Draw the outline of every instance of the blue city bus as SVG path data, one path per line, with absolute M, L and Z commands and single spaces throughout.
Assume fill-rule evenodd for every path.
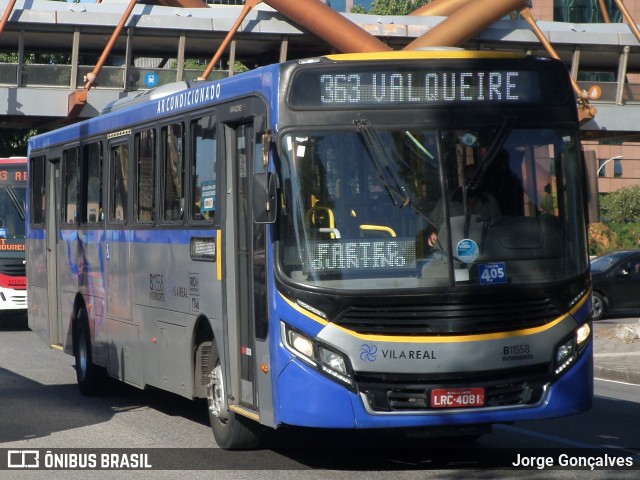
M 140 388 L 155 387 L 189 398 L 206 398 L 214 437 L 220 448 L 254 447 L 271 430 L 286 426 L 479 435 L 495 424 L 573 415 L 591 407 L 593 389 L 590 281 L 586 234 L 586 184 L 575 97 L 566 68 L 556 60 L 523 55 L 454 50 L 333 55 L 272 65 L 221 80 L 171 84 L 110 106 L 97 117 L 30 138 L 27 235 L 29 326 L 54 347 L 74 355 L 79 389 L 87 395 L 99 393 L 104 374 Z

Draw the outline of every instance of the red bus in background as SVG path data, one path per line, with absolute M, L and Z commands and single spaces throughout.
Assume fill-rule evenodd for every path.
M 0 158 L 0 311 L 27 309 L 27 294 L 25 246 L 25 216 L 27 169 L 27 157 L 13 157 L 9 158 Z

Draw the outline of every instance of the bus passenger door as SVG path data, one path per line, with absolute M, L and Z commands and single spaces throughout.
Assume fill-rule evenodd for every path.
M 228 339 L 228 384 L 232 389 L 228 393 L 239 400 L 239 406 L 246 416 L 257 416 L 258 404 L 258 387 L 261 386 L 260 393 L 264 393 L 263 408 L 271 394 L 265 390 L 266 376 L 262 375 L 257 379 L 257 364 L 264 362 L 267 355 L 266 333 L 259 333 L 265 331 L 267 301 L 265 251 L 265 226 L 253 223 L 250 190 L 256 161 L 261 164 L 261 147 L 256 144 L 256 130 L 253 120 L 246 123 L 235 124 L 226 128 L 227 164 L 227 180 L 228 190 L 225 220 L 224 255 L 226 278 L 224 284 L 226 303 L 226 320 Z

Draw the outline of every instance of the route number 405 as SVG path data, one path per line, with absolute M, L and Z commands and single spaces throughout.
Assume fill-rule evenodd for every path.
M 478 264 L 480 280 L 480 284 L 492 284 L 507 283 L 507 279 L 506 268 L 505 263 L 499 262 L 500 263 L 482 264 Z

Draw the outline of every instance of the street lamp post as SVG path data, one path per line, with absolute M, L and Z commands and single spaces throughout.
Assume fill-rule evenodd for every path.
M 619 160 L 623 158 L 622 155 L 617 155 L 619 156 L 615 156 L 608 159 L 604 162 L 600 166 L 597 171 L 596 175 L 597 177 L 600 175 L 600 171 L 604 168 L 606 164 L 613 160 Z

